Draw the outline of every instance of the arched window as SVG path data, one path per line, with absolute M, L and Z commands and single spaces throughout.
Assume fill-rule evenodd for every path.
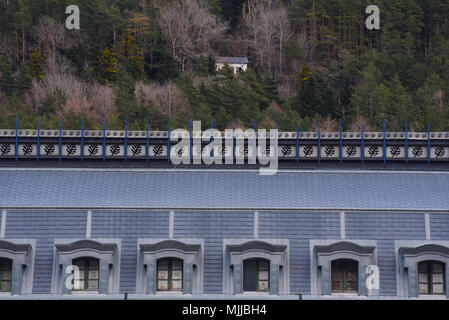
M 99 259 L 84 257 L 73 260 L 73 264 L 79 268 L 80 274 L 80 278 L 78 283 L 74 283 L 74 291 L 91 291 L 95 292 L 99 290 Z
M 419 293 L 421 295 L 445 295 L 445 271 L 445 264 L 440 262 L 434 261 L 425 261 L 418 264 L 418 271 Z
M 164 259 L 166 258 L 157 260 L 157 291 L 166 291 L 181 292 L 183 289 L 183 261 L 179 259 L 172 258 Z
M 12 260 L 4 258 L 0 258 L 0 292 L 11 292 L 12 276 Z
M 269 284 L 270 264 L 270 260 L 260 259 L 248 259 L 243 261 L 243 292 L 269 292 Z
M 354 260 L 345 259 L 341 259 L 332 261 L 331 268 L 331 273 L 332 293 L 358 293 L 358 262 Z

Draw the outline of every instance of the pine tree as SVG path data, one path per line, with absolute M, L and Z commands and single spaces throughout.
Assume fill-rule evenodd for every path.
M 126 71 L 134 80 L 141 79 L 144 73 L 144 59 L 142 50 L 138 46 L 136 38 L 134 36 L 127 34 L 126 37 L 115 46 L 113 51 L 115 56 L 124 66 L 125 64 Z
M 107 47 L 98 58 L 92 71 L 93 76 L 102 84 L 110 84 L 116 81 L 118 74 L 118 60 L 111 52 Z
M 35 49 L 31 54 L 30 68 L 31 76 L 36 79 L 41 80 L 44 78 L 44 63 L 40 52 L 39 49 Z

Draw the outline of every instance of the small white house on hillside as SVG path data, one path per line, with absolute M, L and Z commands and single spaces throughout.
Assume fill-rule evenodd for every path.
M 236 74 L 242 71 L 246 71 L 248 67 L 249 62 L 247 58 L 245 57 L 216 57 L 216 71 L 220 70 L 227 64 L 234 70 L 234 74 Z

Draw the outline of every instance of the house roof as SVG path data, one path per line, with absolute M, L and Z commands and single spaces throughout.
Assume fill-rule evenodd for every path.
M 246 57 L 223 57 L 217 56 L 216 59 L 216 63 L 220 63 L 237 64 L 248 64 L 249 62 L 248 58 Z
M 205 170 L 153 169 L 33 169 L 4 168 L 0 170 L 0 208 L 94 208 L 215 209 L 261 209 L 359 210 L 390 210 L 449 211 L 449 172 L 373 171 L 282 171 L 272 176 L 261 176 L 257 170 Z

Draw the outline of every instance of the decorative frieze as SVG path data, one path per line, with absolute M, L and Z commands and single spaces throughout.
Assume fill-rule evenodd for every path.
M 238 159 L 267 158 L 277 157 L 285 161 L 303 160 L 356 161 L 360 160 L 373 161 L 406 161 L 449 160 L 449 133 L 440 132 L 425 133 L 383 132 L 343 132 L 323 133 L 311 132 L 278 132 L 278 139 L 277 147 L 273 146 L 274 132 L 258 133 L 256 141 L 250 133 L 240 133 L 232 143 L 224 140 L 233 137 L 223 133 L 222 138 L 212 142 L 207 139 L 200 145 L 194 140 L 189 144 L 181 140 L 188 138 L 189 132 L 172 134 L 169 142 L 169 132 L 122 131 L 89 131 L 63 130 L 60 137 L 59 130 L 43 130 L 39 131 L 35 130 L 0 130 L 0 159 L 16 158 L 57 159 L 89 159 L 93 160 L 104 159 L 129 159 L 134 160 L 157 159 L 166 159 L 170 156 L 185 159 L 201 157 L 208 155 L 225 159 Z M 242 142 L 240 138 L 250 139 Z

